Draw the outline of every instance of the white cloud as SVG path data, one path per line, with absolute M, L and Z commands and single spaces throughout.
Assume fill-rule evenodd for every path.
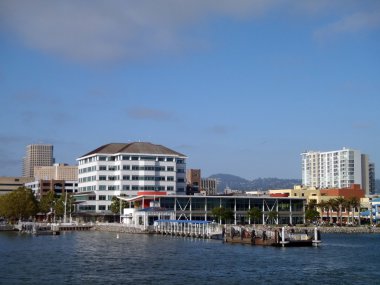
M 27 47 L 77 62 L 92 63 L 102 63 L 117 62 L 121 60 L 134 60 L 161 53 L 178 53 L 196 48 L 203 48 L 205 44 L 204 39 L 197 38 L 188 31 L 194 26 L 201 27 L 207 25 L 212 19 L 221 17 L 239 20 L 265 16 L 273 10 L 286 17 L 283 19 L 299 17 L 304 19 L 305 15 L 312 15 L 316 18 L 328 15 L 333 15 L 330 21 L 336 21 L 315 31 L 315 38 L 326 39 L 336 34 L 362 30 L 379 26 L 379 13 L 372 11 L 379 11 L 376 1 L 365 0 L 361 1 L 307 0 L 301 1 L 279 0 L 137 0 L 94 0 L 90 1 L 82 0 L 49 1 L 45 0 L 1 0 L 0 5 L 0 27 Z M 342 19 L 336 22 L 338 16 Z
M 185 49 L 190 40 L 181 31 L 185 29 L 190 25 L 198 23 L 213 15 L 240 18 L 250 15 L 259 15 L 272 5 L 273 0 L 237 0 L 233 1 L 223 0 L 170 0 L 150 1 L 146 0 L 132 1 L 124 0 L 103 1 L 97 0 L 89 1 L 68 0 L 64 1 L 22 0 L 18 1 L 6 0 L 0 3 L 0 16 L 3 26 L 16 33 L 20 41 L 31 48 L 62 56 L 71 60 L 85 62 L 101 62 L 116 61 L 120 59 L 132 59 L 158 52 L 165 52 Z
M 337 36 L 341 34 L 353 33 L 357 33 L 362 31 L 380 28 L 380 10 L 375 11 L 365 12 L 358 12 L 344 17 L 339 20 L 317 30 L 314 34 L 314 38 L 319 41 L 323 41 L 328 40 Z

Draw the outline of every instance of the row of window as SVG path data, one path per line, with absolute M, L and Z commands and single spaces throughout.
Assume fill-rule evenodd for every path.
M 79 171 L 80 174 L 90 172 L 97 171 L 112 171 L 127 170 L 148 171 L 175 171 L 175 168 L 172 166 L 166 166 L 168 167 L 162 166 L 151 166 L 125 165 L 119 166 L 121 165 L 116 165 L 109 166 L 103 165 L 99 165 L 98 168 L 95 166 L 88 167 L 84 168 L 80 168 Z M 185 169 L 177 169 L 177 172 L 181 173 L 185 173 Z
M 178 164 L 184 164 L 186 160 L 179 158 L 170 157 L 158 156 L 147 156 L 139 155 L 141 156 L 122 155 L 112 156 L 98 155 L 100 156 L 95 156 L 80 160 L 78 165 L 81 165 L 97 161 L 148 161 L 169 162 L 174 162 L 174 161 Z
M 103 175 L 99 175 L 98 180 L 99 181 L 112 181 L 127 180 L 138 181 L 175 181 L 175 177 L 173 176 L 147 176 L 131 175 L 133 176 L 127 175 L 122 175 L 124 176 L 116 175 L 108 175 L 110 176 Z M 91 182 L 92 181 L 97 181 L 97 177 L 95 176 L 89 176 L 87 177 L 83 177 L 79 178 L 79 183 Z M 182 178 L 178 178 L 177 181 L 179 183 L 184 183 L 186 179 Z
M 117 185 L 99 185 L 98 189 L 95 186 L 79 187 L 79 192 L 94 191 L 116 191 L 120 190 L 129 191 L 129 190 L 136 191 L 174 191 L 174 186 L 163 186 L 149 185 L 145 186 L 131 185 L 121 185 L 123 186 Z M 184 188 L 178 188 L 177 191 L 182 192 L 184 191 Z

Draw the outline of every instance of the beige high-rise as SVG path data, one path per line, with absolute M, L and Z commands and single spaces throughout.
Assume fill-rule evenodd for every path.
M 26 156 L 24 157 L 23 164 L 23 176 L 26 177 L 33 177 L 34 173 L 34 167 L 37 166 L 52 166 L 54 162 L 53 153 L 53 145 L 43 144 L 31 144 L 33 145 L 28 145 L 26 149 Z

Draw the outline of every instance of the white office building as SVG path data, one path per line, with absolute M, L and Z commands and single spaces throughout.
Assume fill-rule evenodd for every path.
M 145 142 L 135 142 L 133 143 L 113 143 L 104 145 L 84 155 L 77 159 L 78 165 L 79 193 L 88 193 L 88 199 L 83 201 L 79 206 L 78 210 L 81 212 L 90 212 L 104 213 L 109 212 L 112 198 L 119 195 L 132 197 L 137 195 L 140 191 L 153 192 L 166 192 L 167 195 L 178 194 L 185 194 L 186 184 L 186 156 L 161 145 L 156 145 Z
M 349 187 L 353 184 L 359 184 L 366 194 L 369 194 L 369 167 L 370 163 L 366 154 L 362 154 L 360 151 L 346 148 L 341 150 L 324 152 L 316 151 L 308 151 L 301 154 L 302 158 L 302 184 L 307 187 L 326 188 L 345 188 Z

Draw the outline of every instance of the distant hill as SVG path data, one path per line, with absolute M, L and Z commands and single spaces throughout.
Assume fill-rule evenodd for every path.
M 303 182 L 299 179 L 290 179 L 268 178 L 260 178 L 252 180 L 248 180 L 235 175 L 225 174 L 216 174 L 209 177 L 210 178 L 217 179 L 218 183 L 218 192 L 223 192 L 225 188 L 229 187 L 234 190 L 245 190 L 243 191 L 252 190 L 259 190 L 264 191 L 270 189 L 282 189 L 293 188 L 294 185 L 299 185 Z M 380 195 L 380 179 L 376 179 L 375 182 L 376 193 Z
M 264 191 L 270 189 L 280 189 L 293 188 L 293 186 L 301 184 L 301 179 L 290 179 L 268 178 L 260 178 L 252 180 L 248 180 L 235 175 L 225 174 L 216 174 L 209 177 L 210 178 L 217 179 L 218 183 L 218 192 L 223 192 L 225 188 L 229 187 L 234 190 L 259 190 Z

